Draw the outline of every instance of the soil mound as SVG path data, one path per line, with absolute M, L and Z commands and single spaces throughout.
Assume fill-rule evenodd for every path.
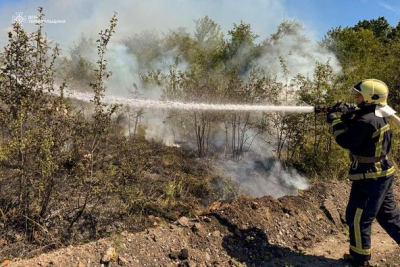
M 300 192 L 298 196 L 288 196 L 276 199 L 267 196 L 256 199 L 245 196 L 241 196 L 231 203 L 215 202 L 195 218 L 182 217 L 173 223 L 168 223 L 155 216 L 148 217 L 153 227 L 138 233 L 123 232 L 98 241 L 74 247 L 65 248 L 27 260 L 14 259 L 6 266 L 167 266 L 312 266 L 348 266 L 340 257 L 347 251 L 348 246 L 344 221 L 344 214 L 351 183 L 345 182 L 321 183 L 315 184 L 308 190 Z M 377 263 L 381 266 L 398 266 L 399 251 L 397 247 L 385 233 L 374 225 L 373 248 L 373 263 Z

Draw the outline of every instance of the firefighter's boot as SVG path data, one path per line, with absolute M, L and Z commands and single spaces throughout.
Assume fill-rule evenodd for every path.
M 360 262 L 356 262 L 353 257 L 349 254 L 344 254 L 343 259 L 350 263 L 352 267 L 376 267 L 375 265 L 371 265 L 369 262 L 369 261 Z

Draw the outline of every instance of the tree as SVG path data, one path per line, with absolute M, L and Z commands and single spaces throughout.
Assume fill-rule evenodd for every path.
M 213 49 L 218 49 L 218 45 L 219 46 L 224 43 L 224 39 L 223 41 L 224 36 L 221 30 L 221 27 L 207 16 L 206 17 L 196 20 L 196 26 L 194 36 L 196 41 L 199 43 L 200 47 L 204 48 Z
M 304 30 L 302 26 L 299 22 L 295 21 L 285 21 L 278 25 L 277 31 L 273 34 L 272 34 L 270 39 L 267 41 L 272 42 L 276 42 L 280 40 L 286 36 L 295 36 L 299 43 L 300 42 L 307 42 L 308 40 L 306 36 L 300 33 Z
M 3 158 L 2 164 L 14 170 L 13 178 L 17 181 L 15 185 L 17 198 L 12 199 L 9 208 L 16 208 L 20 224 L 23 223 L 26 237 L 29 241 L 39 242 L 48 235 L 46 229 L 43 225 L 48 215 L 52 200 L 57 191 L 57 174 L 61 174 L 64 170 L 63 165 L 69 153 L 65 151 L 65 142 L 70 142 L 74 131 L 70 126 L 73 116 L 68 112 L 70 107 L 63 96 L 65 84 L 60 87 L 60 97 L 51 94 L 54 90 L 55 61 L 60 51 L 57 46 L 51 47 L 46 36 L 42 32 L 43 24 L 39 23 L 36 32 L 29 34 L 17 23 L 13 23 L 13 31 L 9 33 L 9 42 L 4 51 L 4 68 L 0 69 L 0 96 L 1 101 L 0 120 L 3 127 L 3 139 L 1 143 L 2 149 L 6 151 L 7 157 Z M 39 20 L 43 20 L 43 8 L 38 8 Z
M 146 71 L 150 71 L 156 69 L 158 65 L 162 59 L 164 50 L 162 43 L 162 40 L 159 36 L 156 31 L 145 31 L 138 34 L 135 34 L 127 39 L 123 40 L 123 44 L 128 48 L 127 52 L 135 56 L 138 66 L 140 75 L 146 73 Z
M 57 78 L 62 81 L 64 80 L 72 87 L 76 90 L 86 91 L 90 90 L 90 83 L 94 82 L 94 62 L 93 58 L 95 57 L 95 42 L 93 39 L 82 36 L 78 43 L 70 48 L 69 55 L 70 53 L 70 58 L 64 57 L 61 62 L 57 68 Z
M 356 31 L 360 31 L 361 29 L 373 31 L 375 37 L 381 41 L 383 42 L 387 42 L 389 41 L 389 37 L 393 30 L 393 27 L 391 27 L 387 20 L 383 17 L 379 17 L 378 19 L 374 19 L 368 20 L 359 21 L 354 27 L 351 28 L 355 30 Z
M 383 44 L 377 39 L 372 31 L 368 29 L 361 29 L 357 31 L 351 28 L 336 28 L 328 32 L 328 36 L 324 39 L 324 43 L 330 50 L 336 54 L 342 66 L 344 76 L 345 74 L 350 84 L 354 84 L 358 81 L 364 79 L 367 77 L 378 77 L 379 72 L 381 69 L 381 65 L 385 62 L 383 61 L 385 50 Z
M 260 46 L 255 44 L 254 42 L 259 36 L 252 31 L 250 24 L 247 24 L 242 21 L 238 26 L 235 22 L 233 28 L 233 29 L 228 31 L 228 34 L 231 38 L 227 43 L 225 51 L 225 61 L 228 66 L 228 73 L 242 75 L 246 74 L 250 69 L 252 61 L 260 55 Z
M 207 16 L 203 18 L 196 21 L 196 27 L 194 35 L 197 44 L 194 48 L 193 59 L 193 67 L 203 72 L 204 75 L 211 75 L 216 72 L 223 67 L 222 64 L 223 56 L 226 43 L 225 42 L 223 34 L 219 25 L 212 20 Z
M 177 29 L 169 32 L 165 37 L 164 44 L 166 51 L 170 51 L 172 58 L 181 58 L 190 62 L 192 62 L 192 50 L 196 43 L 190 36 L 190 35 L 185 28 L 181 27 Z

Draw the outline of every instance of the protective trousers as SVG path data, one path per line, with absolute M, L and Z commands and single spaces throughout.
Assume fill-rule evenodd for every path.
M 389 177 L 373 179 L 365 179 L 353 181 L 348 205 L 346 211 L 346 221 L 349 227 L 350 241 L 350 253 L 356 262 L 361 262 L 368 261 L 371 257 L 371 226 L 375 217 L 382 228 L 400 245 L 400 211 L 397 206 L 393 193 L 393 184 L 394 176 Z

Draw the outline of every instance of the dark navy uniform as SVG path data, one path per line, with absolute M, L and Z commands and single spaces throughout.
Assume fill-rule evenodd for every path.
M 349 115 L 343 115 L 341 119 L 334 120 L 332 124 L 334 135 L 337 143 L 342 147 L 350 151 L 351 163 L 349 174 L 349 179 L 353 181 L 349 201 L 346 212 L 346 221 L 349 226 L 350 240 L 350 253 L 357 262 L 361 262 L 368 261 L 371 256 L 371 224 L 375 218 L 391 237 L 400 245 L 400 213 L 395 201 L 392 189 L 395 169 L 391 161 L 387 158 L 391 145 L 391 135 L 390 127 L 385 118 L 375 116 L 375 105 L 362 105 L 360 110 L 356 112 L 353 118 L 345 118 Z

